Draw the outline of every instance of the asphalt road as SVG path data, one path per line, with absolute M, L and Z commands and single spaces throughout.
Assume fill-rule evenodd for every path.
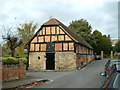
M 107 59 L 103 59 L 105 60 L 100 60 L 94 61 L 84 68 L 83 69 L 74 71 L 62 76 L 55 79 L 52 79 L 54 80 L 43 85 L 32 87 L 35 88 L 100 88 L 103 82 L 104 78 L 104 76 L 101 76 L 100 73 L 101 72 L 105 69 L 104 68 L 105 63 L 109 60 Z M 49 79 L 51 79 L 50 77 Z

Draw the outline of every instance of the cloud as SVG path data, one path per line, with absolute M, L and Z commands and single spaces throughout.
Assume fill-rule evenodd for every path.
M 73 20 L 77 20 L 82 18 L 85 19 L 92 25 L 94 31 L 96 29 L 100 31 L 104 34 L 110 34 L 112 38 L 117 38 L 118 36 L 118 5 L 117 7 L 118 3 L 116 2 L 105 2 L 98 0 L 91 0 L 91 2 L 87 0 L 69 0 L 69 3 L 68 0 L 51 0 L 53 1 L 45 0 L 19 0 L 21 1 L 15 0 L 10 0 L 12 1 L 6 0 L 1 0 L 0 3 L 1 12 L 0 15 L 0 26 L 3 25 L 8 25 L 10 26 L 14 24 L 15 23 L 18 25 L 23 23 L 27 21 L 32 21 L 36 22 L 40 25 L 48 20 L 50 16 L 52 16 L 56 18 L 68 26 L 71 21 Z

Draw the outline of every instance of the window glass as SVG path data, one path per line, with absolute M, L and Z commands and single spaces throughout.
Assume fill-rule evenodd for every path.
M 110 63 L 110 67 L 114 64 L 120 64 L 120 62 L 116 61 Z
M 120 88 L 120 75 L 117 75 L 113 84 L 113 88 Z

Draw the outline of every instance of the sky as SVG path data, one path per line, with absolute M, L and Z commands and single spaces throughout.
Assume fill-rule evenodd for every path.
M 3 27 L 1 26 L 9 27 L 13 26 L 14 27 L 20 26 L 20 24 L 22 24 L 26 22 L 33 21 L 34 23 L 38 23 L 38 28 L 45 22 L 49 20 L 51 16 L 57 19 L 67 26 L 73 21 L 75 20 L 84 19 L 88 21 L 92 27 L 92 30 L 98 30 L 104 34 L 108 35 L 109 33 L 112 39 L 117 38 L 118 38 L 118 0 L 114 0 L 114 3 L 113 0 L 78 0 L 0 0 L 0 32 L 4 33 Z M 2 41 L 2 39 L 0 35 L 0 44 Z M 38 30 L 37 28 L 36 32 Z M 14 30 L 16 30 L 15 28 Z

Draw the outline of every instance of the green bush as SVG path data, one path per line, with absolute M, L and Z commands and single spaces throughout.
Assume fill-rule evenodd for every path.
M 16 58 L 12 57 L 3 57 L 2 60 L 3 64 L 17 64 L 18 63 Z
M 2 60 L 3 64 L 7 63 L 7 58 L 3 57 L 2 56 Z
M 11 57 L 11 55 L 5 55 L 2 57 Z
M 21 60 L 22 60 L 24 64 L 27 64 L 27 58 L 20 58 L 8 57 L 2 57 L 2 61 L 4 65 L 7 64 L 11 65 L 12 64 L 18 64 L 20 59 Z
M 15 56 L 15 58 L 20 58 L 20 56 Z
M 24 55 L 22 56 L 15 56 L 15 58 L 25 58 L 29 55 Z

